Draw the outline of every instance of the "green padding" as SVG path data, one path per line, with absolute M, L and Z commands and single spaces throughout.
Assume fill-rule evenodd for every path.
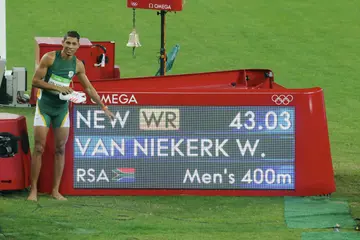
M 348 203 L 344 201 L 322 197 L 285 197 L 285 219 L 286 223 L 289 228 L 331 228 L 338 224 L 339 224 L 341 228 L 353 228 L 356 224 L 352 218 L 349 211 Z
M 360 233 L 352 232 L 305 232 L 307 233 L 302 233 L 301 238 L 301 240 L 359 240 L 360 238 Z

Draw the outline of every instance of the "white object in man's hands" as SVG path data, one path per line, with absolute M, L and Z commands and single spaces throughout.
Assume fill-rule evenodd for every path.
M 86 97 L 85 93 L 81 92 L 79 92 L 73 91 L 72 93 L 68 94 L 65 95 L 61 93 L 59 94 L 59 98 L 62 100 L 70 101 L 76 103 L 81 103 L 86 101 Z

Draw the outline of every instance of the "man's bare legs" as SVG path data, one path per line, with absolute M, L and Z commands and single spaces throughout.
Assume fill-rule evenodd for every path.
M 42 158 L 42 154 L 43 154 L 46 142 L 48 132 L 49 128 L 47 127 L 39 126 L 35 126 L 34 129 L 34 136 L 35 144 L 32 156 L 31 169 L 31 189 L 30 193 L 28 197 L 28 200 L 35 201 L 37 201 L 37 187 L 38 179 L 41 167 Z
M 55 199 L 60 200 L 66 200 L 66 198 L 62 196 L 59 192 L 59 188 L 63 172 L 65 160 L 65 146 L 68 139 L 69 132 L 69 128 L 67 127 L 62 127 L 54 129 L 55 147 L 55 154 L 54 171 L 54 175 L 52 192 L 51 194 Z

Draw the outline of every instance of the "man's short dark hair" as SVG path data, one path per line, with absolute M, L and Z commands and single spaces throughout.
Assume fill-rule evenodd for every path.
M 76 31 L 68 31 L 64 37 L 64 39 L 65 41 L 67 37 L 71 37 L 76 38 L 79 40 L 80 40 L 80 36 L 78 32 Z

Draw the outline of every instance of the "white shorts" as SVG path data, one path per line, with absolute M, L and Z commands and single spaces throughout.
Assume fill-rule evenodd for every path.
M 55 115 L 49 114 L 39 109 L 38 105 L 36 105 L 36 108 L 34 120 L 34 126 L 40 126 L 49 127 L 52 125 L 53 128 L 66 127 L 70 127 L 70 124 L 69 111 L 61 111 L 59 114 Z

